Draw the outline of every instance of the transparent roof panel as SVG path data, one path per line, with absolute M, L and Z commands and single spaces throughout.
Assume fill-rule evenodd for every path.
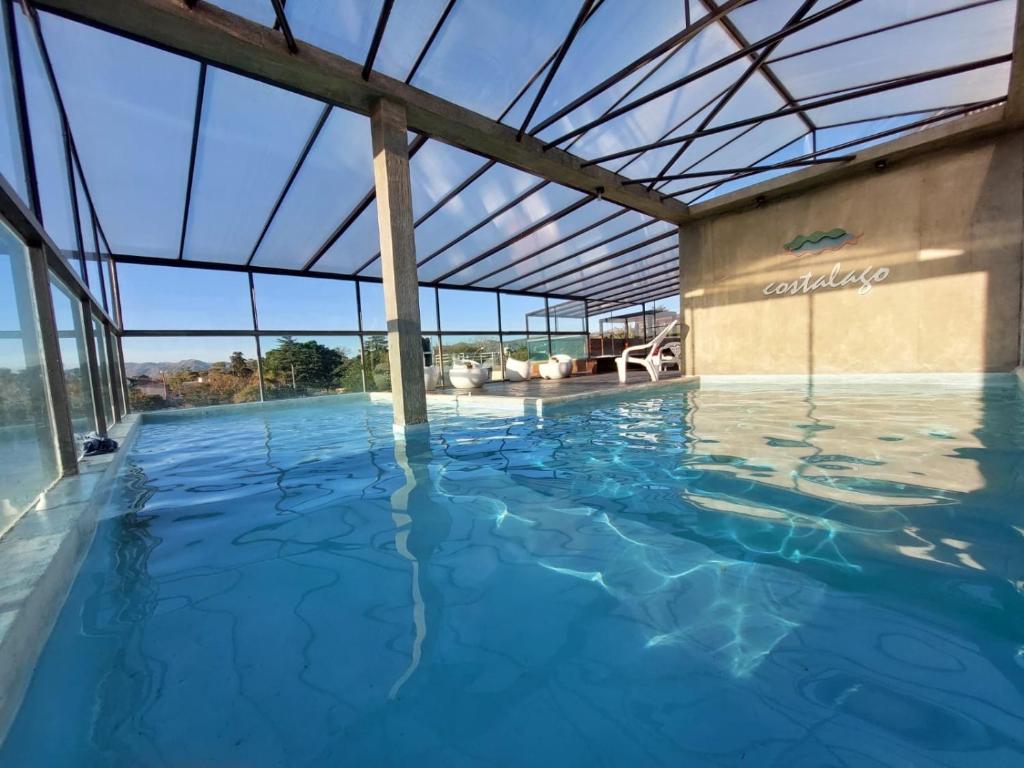
M 18 41 L 22 56 L 22 72 L 26 94 L 29 125 L 33 147 L 33 154 L 42 207 L 41 216 L 43 225 L 58 247 L 66 251 L 77 251 L 76 225 L 71 200 L 72 192 L 66 158 L 66 150 L 58 107 L 37 45 L 29 23 L 21 12 L 15 15 Z
M 999 97 L 1006 94 L 1009 80 L 1010 66 L 1009 62 L 1005 63 L 859 98 L 816 109 L 808 113 L 817 124 L 826 125 L 852 120 L 867 116 L 881 116 L 915 110 L 938 109 L 948 106 Z
M 633 3 L 608 1 L 600 4 L 583 25 L 558 70 L 533 119 L 533 125 L 567 104 L 661 43 L 672 34 L 686 25 L 683 4 L 675 0 L 650 0 L 644 3 L 642 14 Z M 639 72 L 615 85 L 588 107 L 591 112 L 604 109 L 656 68 L 656 61 L 643 67 Z M 504 122 L 519 127 L 539 87 L 538 82 Z M 700 3 L 691 3 L 693 20 L 704 14 Z
M 644 248 L 642 253 L 651 255 L 643 256 L 631 255 L 590 268 L 550 284 L 552 290 L 574 294 L 585 295 L 607 288 L 620 287 L 627 290 L 633 282 L 646 280 L 655 274 L 679 269 L 677 240 L 669 238 L 648 249 Z
M 331 113 L 272 221 L 267 219 L 324 109 L 319 102 L 210 67 L 204 99 L 185 256 L 199 259 L 300 269 L 373 187 L 368 120 L 336 109 Z M 458 195 L 417 224 L 416 240 L 421 280 L 534 290 L 589 285 L 588 280 L 631 265 L 669 243 L 655 243 L 596 264 L 592 263 L 671 227 L 625 211 L 603 201 L 586 202 L 583 194 L 430 139 L 411 160 L 413 215 L 420 219 L 469 177 L 481 174 Z M 194 117 L 198 64 L 42 13 L 43 23 L 99 217 L 117 252 L 169 258 L 177 257 Z M 969 0 L 902 0 L 857 3 L 781 41 L 768 61 L 786 88 L 803 100 L 869 83 L 1008 52 L 1016 4 L 1009 0 L 958 5 Z M 710 67 L 712 71 L 563 144 L 584 158 L 596 158 L 656 141 L 773 113 L 787 103 L 770 80 L 757 72 L 713 118 L 709 117 L 733 82 L 750 67 L 750 55 L 725 64 L 740 44 L 722 24 L 712 23 L 685 45 L 647 63 L 539 134 L 549 140 L 610 110 Z M 543 79 L 543 68 L 560 45 L 579 11 L 580 2 L 514 4 L 496 0 L 457 1 L 411 82 L 425 90 L 518 127 Z M 635 178 L 686 172 L 691 177 L 657 185 L 661 191 L 699 202 L 789 171 L 785 168 L 738 177 L 730 170 L 804 156 L 812 149 L 805 120 L 792 115 L 734 127 L 603 164 Z M 685 5 L 677 0 L 652 0 L 643 4 L 603 0 L 585 22 L 536 112 L 535 124 L 683 28 Z M 817 147 L 863 139 L 881 130 L 898 129 L 938 109 L 1005 95 L 1009 66 L 1005 64 L 815 109 L 807 116 L 821 127 Z M 384 0 L 291 0 L 284 6 L 296 37 L 360 63 L 364 60 Z M 396 0 L 374 69 L 405 80 L 449 0 Z M 376 205 L 370 204 L 311 270 L 379 277 Z M 729 14 L 742 35 L 753 42 L 777 31 L 801 4 L 801 0 L 759 0 Z M 218 5 L 268 26 L 275 22 L 270 0 L 215 0 Z M 59 131 L 42 137 L 41 162 L 63 168 Z M 904 25 L 860 40 L 841 40 L 888 24 Z M 716 3 L 690 1 L 695 20 Z M 36 100 L 33 129 L 42 125 L 45 100 Z M 821 0 L 808 11 L 812 15 L 836 3 Z M 60 185 L 60 176 L 50 172 L 47 184 Z
M 447 0 L 396 0 L 390 14 L 388 23 L 374 64 L 373 69 L 400 80 L 407 80 L 415 62 L 447 4 Z
M 623 247 L 630 242 L 629 237 L 653 221 L 649 216 L 633 211 L 621 209 L 624 213 L 604 223 L 524 260 L 520 258 L 505 260 L 501 264 L 493 265 L 487 274 L 477 278 L 477 284 L 487 287 L 496 287 L 516 282 L 522 277 L 530 275 L 574 256 L 608 243 L 610 247 L 604 252 L 611 252 L 619 243 Z
M 532 3 L 528 5 L 490 0 L 457 3 L 416 77 L 415 85 L 439 96 L 491 117 L 497 117 L 532 76 L 556 50 L 569 30 L 578 10 L 578 4 L 566 2 Z
M 14 85 L 9 67 L 0 65 L 0 122 L 0 172 L 8 182 L 24 200 L 28 200 L 27 187 L 17 113 L 15 106 Z M 7 13 L 0 13 L 0 55 L 5 63 L 9 60 L 10 51 L 7 46 Z
M 667 182 L 661 188 L 664 193 L 673 194 L 683 189 L 713 181 L 715 177 L 700 175 L 720 170 L 728 171 L 769 163 L 767 158 L 808 133 L 807 127 L 795 116 L 788 116 L 748 127 L 735 136 L 728 144 L 722 144 L 714 151 L 696 162 L 677 169 L 680 173 L 695 174 L 692 178 Z M 715 137 L 710 136 L 700 141 Z
M 207 73 L 184 255 L 184 259 L 242 263 L 247 260 L 263 226 L 322 109 L 320 102 L 215 68 L 209 68 Z
M 521 273 L 513 279 L 504 281 L 501 287 L 516 290 L 542 291 L 544 285 L 562 281 L 586 268 L 597 265 L 613 263 L 618 259 L 628 260 L 641 258 L 645 253 L 666 247 L 671 239 L 668 235 L 676 231 L 675 225 L 659 221 L 652 222 L 616 240 L 549 262 L 538 271 L 536 267 Z M 662 239 L 647 243 L 662 235 L 667 235 Z
M 952 14 L 783 60 L 773 65 L 773 69 L 797 97 L 909 75 L 997 56 L 1011 51 L 1015 8 L 1012 3 L 1000 2 L 974 8 L 969 12 Z M 924 40 L 942 41 L 941 45 L 920 44 Z M 906 5 L 902 3 L 884 4 L 891 7 Z
M 588 158 L 603 156 L 620 150 L 659 140 L 672 134 L 729 86 L 746 68 L 747 62 L 737 60 L 623 114 L 593 129 L 572 145 L 572 152 Z M 627 103 L 672 83 L 735 52 L 737 46 L 719 26 L 713 25 L 705 29 L 669 59 L 667 63 L 626 99 Z M 610 105 L 597 99 L 579 108 L 540 134 L 544 138 L 551 139 L 603 115 Z M 622 159 L 608 165 L 613 169 L 623 165 Z
M 382 0 L 293 0 L 285 5 L 285 12 L 293 35 L 298 39 L 362 64 L 366 57 L 379 16 Z M 271 0 L 266 0 L 269 7 Z
M 379 234 L 377 216 L 377 204 L 374 200 L 353 222 L 345 232 L 324 254 L 312 269 L 318 271 L 339 274 L 352 275 L 376 253 L 379 252 Z M 377 273 L 372 273 L 370 269 L 363 273 L 379 277 L 379 267 Z
M 55 16 L 40 13 L 41 24 L 89 188 L 110 246 L 116 253 L 165 258 L 177 258 L 189 160 L 199 65 L 193 61 Z
M 685 202 L 692 203 L 705 200 L 791 172 L 794 168 L 786 168 L 749 175 L 725 174 L 709 177 L 696 178 L 675 182 L 675 186 L 666 187 L 666 191 L 671 190 L 673 195 L 685 190 L 693 190 L 678 197 Z M 808 134 L 804 134 L 766 156 L 757 158 L 757 165 L 769 165 L 803 157 L 814 151 L 812 137 Z
M 438 279 L 462 263 L 520 233 L 530 225 L 580 200 L 585 195 L 581 192 L 554 184 L 548 184 L 526 198 L 522 203 L 503 213 L 460 242 L 447 249 L 429 262 L 419 267 L 420 279 L 429 281 Z M 461 282 L 455 277 L 454 282 Z
M 410 160 L 410 174 L 411 178 L 414 216 L 418 219 L 422 216 L 466 179 L 489 161 L 479 156 L 437 141 L 427 141 Z
M 460 235 L 489 217 L 537 183 L 539 179 L 526 173 L 501 164 L 496 164 L 484 173 L 463 191 L 416 228 L 416 244 L 418 259 L 422 261 Z M 439 199 L 443 194 L 438 186 L 435 194 Z
M 257 265 L 294 268 L 301 267 L 321 245 L 373 185 L 373 175 L 369 123 L 367 118 L 344 110 L 333 109 L 312 147 L 256 253 L 253 263 Z
M 842 10 L 815 24 L 784 39 L 775 50 L 769 62 L 774 68 L 775 60 L 808 48 L 866 33 L 885 27 L 970 4 L 968 0 L 901 0 L 897 2 L 863 2 Z M 731 14 L 743 31 L 747 31 L 744 16 L 763 15 L 764 34 L 770 34 L 782 26 L 782 22 L 773 21 L 768 13 L 774 4 L 755 2 Z M 928 40 L 916 31 L 917 25 L 902 28 L 913 32 L 914 49 L 903 53 L 915 56 L 927 53 L 917 49 L 925 47 L 920 41 Z M 954 14 L 950 18 L 962 20 L 969 15 L 977 13 L 985 14 L 995 12 L 986 4 Z M 1013 0 L 999 0 L 996 6 L 1014 6 Z M 866 38 L 879 40 L 888 32 Z M 1013 21 L 1012 9 L 1008 28 L 1012 31 Z M 885 57 L 886 52 L 875 50 L 876 55 Z M 942 39 L 944 45 L 952 40 Z M 767 29 L 774 23 L 776 29 Z M 817 12 L 817 6 L 811 12 Z
M 533 253 L 609 216 L 620 208 L 616 205 L 602 200 L 591 199 L 590 201 L 566 215 L 553 221 L 475 264 L 461 271 L 451 279 L 455 282 L 465 284 L 472 284 L 498 267 L 529 257 Z

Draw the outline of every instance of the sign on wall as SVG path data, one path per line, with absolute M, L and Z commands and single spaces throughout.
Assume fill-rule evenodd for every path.
M 798 235 L 783 246 L 785 250 L 799 257 L 809 254 L 814 254 L 840 250 L 846 246 L 855 244 L 861 237 L 852 235 L 842 228 L 834 228 L 826 232 L 816 231 L 808 235 Z
M 890 273 L 890 268 L 869 266 L 859 270 L 844 270 L 841 262 L 836 262 L 829 273 L 815 276 L 810 270 L 791 281 L 771 282 L 763 288 L 763 295 L 790 295 L 805 294 L 824 289 L 836 289 L 856 285 L 859 296 L 870 292 L 874 285 L 885 280 Z M 860 240 L 860 235 L 854 235 L 839 227 L 826 231 L 815 231 L 808 235 L 798 235 L 782 247 L 797 258 L 812 254 L 819 254 L 839 250 L 847 246 L 855 245 Z

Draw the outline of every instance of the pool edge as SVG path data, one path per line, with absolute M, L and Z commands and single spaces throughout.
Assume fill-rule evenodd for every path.
M 111 497 L 116 476 L 123 465 L 142 421 L 140 414 L 132 414 L 110 429 L 110 436 L 119 442 L 119 450 L 112 454 L 81 459 L 78 474 L 59 479 L 0 539 L 0 560 L 5 566 L 0 577 L 0 661 L 0 745 L 4 741 L 21 705 L 40 656 L 94 537 L 100 509 Z

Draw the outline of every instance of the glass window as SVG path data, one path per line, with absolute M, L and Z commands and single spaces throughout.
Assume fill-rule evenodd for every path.
M 0 530 L 12 523 L 59 474 L 52 426 L 47 402 L 41 348 L 30 284 L 27 248 L 0 222 Z
M 545 301 L 543 297 L 501 293 L 500 297 L 502 332 L 515 331 L 524 331 L 529 329 L 546 331 L 543 314 L 545 310 Z M 537 323 L 539 318 L 540 322 L 539 327 Z
M 584 359 L 588 358 L 589 354 L 586 335 L 581 334 L 557 335 L 552 334 L 551 343 L 551 355 L 562 354 L 567 355 L 575 359 Z
M 248 280 L 244 273 L 224 271 L 119 263 L 118 273 L 124 323 L 126 328 L 138 330 L 217 329 L 252 329 L 252 318 Z
M 360 282 L 358 287 L 360 292 L 362 317 L 362 327 L 364 331 L 386 331 L 387 326 L 384 303 L 383 285 L 378 283 Z
M 111 262 L 108 254 L 101 252 L 100 257 L 100 270 L 103 277 L 104 306 L 113 318 L 114 315 L 114 303 L 112 289 L 112 277 Z
M 255 401 L 259 400 L 255 339 L 250 337 L 124 337 L 122 342 L 132 410 L 141 411 L 169 408 L 181 408 Z
M 497 293 L 489 291 L 467 291 L 447 289 L 439 289 L 441 313 L 441 331 L 486 331 L 498 329 Z
M 434 331 L 439 330 L 437 314 L 437 299 L 434 288 L 424 287 L 420 287 L 419 292 L 420 315 L 421 321 L 421 329 L 425 331 Z
M 19 124 L 17 116 L 14 87 L 9 66 L 9 52 L 7 44 L 7 14 L 0 11 L 0 172 L 27 204 L 29 198 L 25 175 L 24 159 L 22 154 Z M 0 6 L 1 11 L 6 6 Z
M 583 302 L 556 302 L 552 301 L 550 305 L 549 319 L 551 333 L 581 332 L 585 329 L 584 310 Z
M 503 362 L 502 345 L 498 335 L 442 335 L 442 363 L 446 386 L 450 385 L 449 373 L 453 365 L 457 365 L 459 361 L 472 360 L 491 370 L 492 380 L 501 380 L 503 376 Z
M 301 330 L 358 331 L 358 317 L 354 283 L 347 281 L 305 277 L 255 274 L 254 281 L 258 319 L 261 329 L 270 330 Z
M 266 399 L 280 399 L 363 391 L 363 374 L 361 366 L 359 336 L 298 337 L 265 337 L 261 339 Z
M 391 378 L 387 336 L 382 334 L 364 335 L 363 342 L 363 358 L 366 387 L 366 391 L 391 391 Z
M 96 358 L 100 376 L 101 398 L 108 426 L 114 424 L 115 416 L 113 408 L 113 396 L 107 344 L 108 342 L 104 325 L 99 318 L 94 315 L 92 317 L 95 346 Z
M 85 336 L 82 321 L 81 303 L 63 283 L 51 274 L 51 291 L 56 325 L 58 330 L 61 356 L 72 421 L 76 437 L 80 439 L 96 429 L 95 418 L 92 406 L 92 393 Z
M 76 228 L 71 203 L 71 191 L 62 125 L 53 91 L 48 78 L 29 22 L 22 13 L 15 13 L 31 132 L 33 155 L 42 209 L 40 217 L 46 230 L 58 247 L 67 252 L 77 252 Z
M 533 335 L 519 334 L 511 336 L 503 334 L 504 349 L 506 357 L 517 360 L 544 361 L 549 360 L 550 354 L 547 335 Z

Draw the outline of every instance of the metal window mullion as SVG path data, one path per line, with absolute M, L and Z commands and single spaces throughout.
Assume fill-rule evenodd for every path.
M 500 292 L 495 289 L 495 295 L 497 306 L 498 339 L 499 341 L 499 358 L 501 365 L 501 370 L 502 380 L 506 379 L 506 363 L 502 319 L 502 313 L 500 296 Z
M 189 162 L 182 216 L 181 230 L 178 255 L 178 260 L 183 260 L 194 180 L 194 176 L 202 114 L 205 96 L 205 87 L 207 72 L 207 66 L 205 62 L 200 62 L 200 67 L 198 72 L 196 97 L 193 118 L 193 128 L 191 140 Z
M 360 366 L 362 381 L 363 392 L 367 393 L 366 367 L 367 363 L 366 356 L 366 349 L 364 341 L 364 335 L 363 318 L 360 281 L 356 280 L 354 284 L 356 298 L 357 320 L 357 324 L 359 333 L 360 353 Z
M 550 357 L 553 353 L 550 311 L 549 296 L 544 296 L 545 308 L 545 315 L 547 342 L 548 354 Z
M 255 344 L 258 381 L 260 402 L 265 402 L 265 391 L 264 376 L 262 358 L 262 351 L 258 318 L 255 286 L 253 272 L 248 272 L 249 294 L 253 332 Z
M 591 356 L 590 353 L 590 336 L 589 313 L 589 301 L 586 299 L 583 300 L 584 308 L 584 331 L 586 338 L 586 345 L 587 359 L 589 360 Z
M 444 383 L 444 371 L 443 352 L 444 348 L 443 339 L 443 329 L 441 319 L 439 292 L 438 288 L 433 286 L 435 305 L 435 312 L 437 316 L 437 320 L 439 347 L 439 351 L 441 371 L 441 383 L 443 389 Z
M 366 59 L 365 59 L 361 74 L 363 80 L 367 81 L 369 78 L 384 35 L 394 2 L 394 0 L 383 0 L 377 22 Z

